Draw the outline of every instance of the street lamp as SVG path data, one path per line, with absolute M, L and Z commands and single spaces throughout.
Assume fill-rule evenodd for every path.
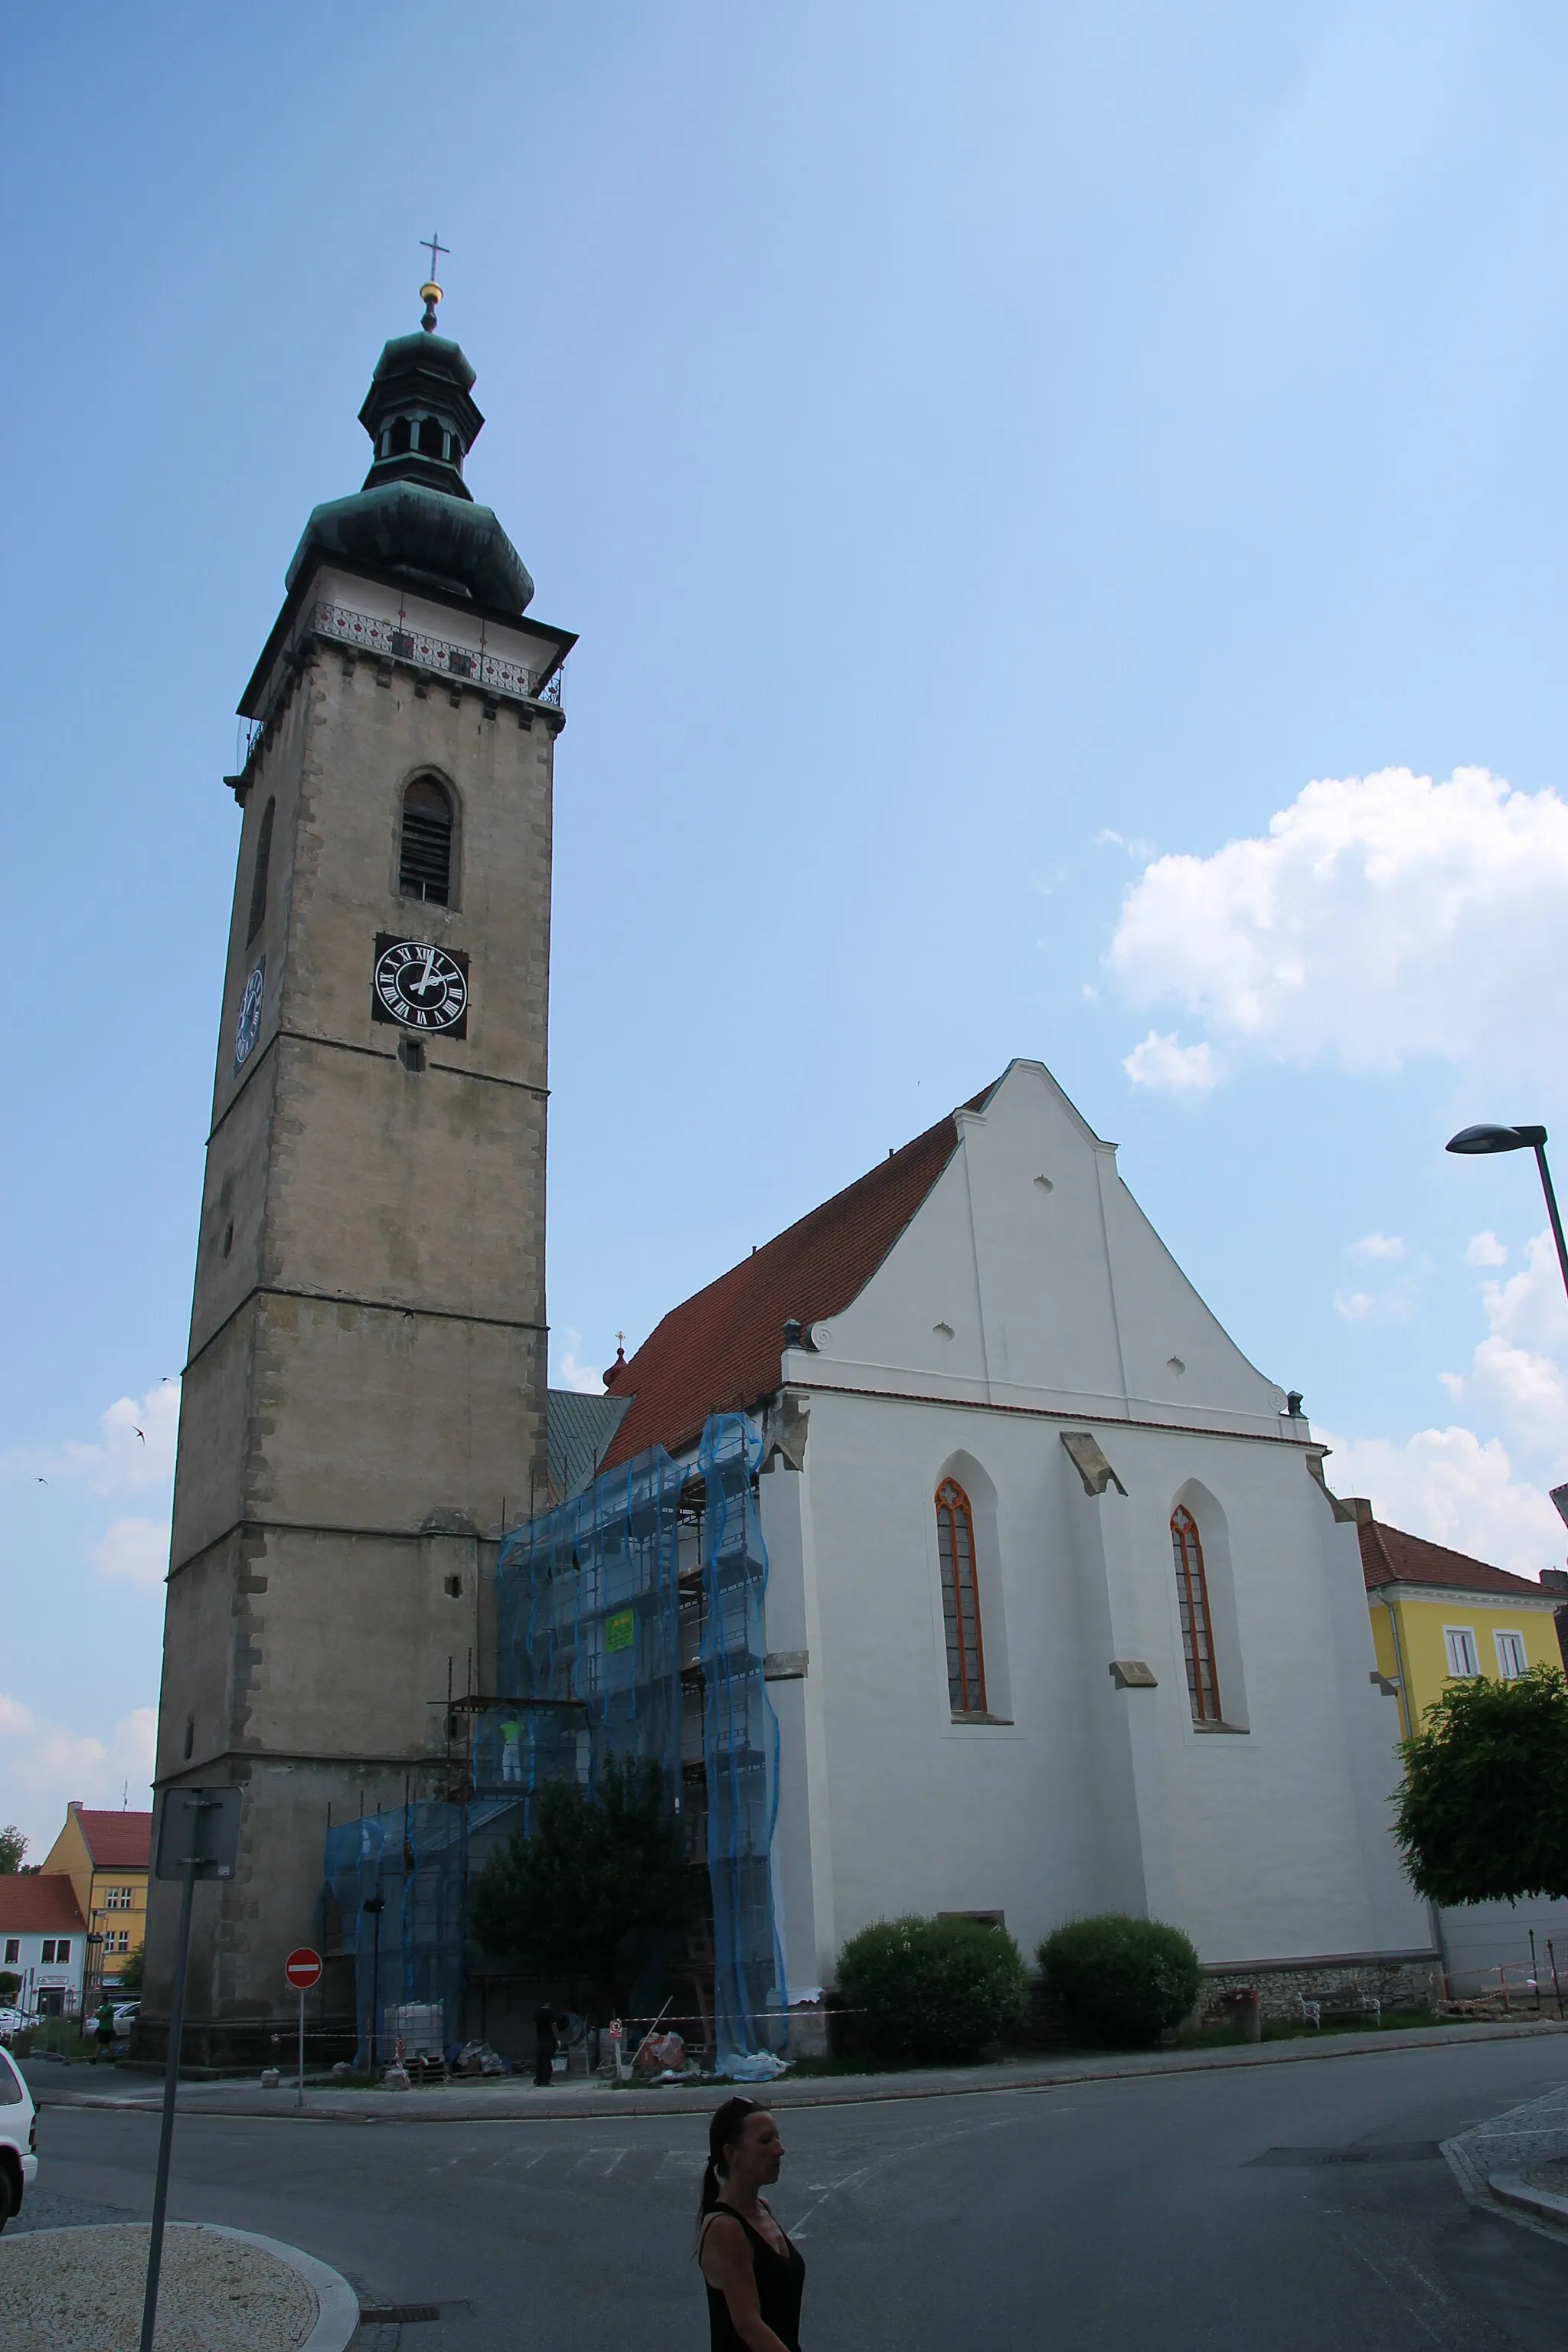
M 1545 1155 L 1547 1130 L 1542 1126 L 1504 1126 L 1483 1124 L 1464 1129 L 1447 1142 L 1447 1151 L 1465 1155 L 1487 1155 L 1530 1148 L 1534 1150 L 1565 1289 L 1568 1290 L 1568 1248 Z

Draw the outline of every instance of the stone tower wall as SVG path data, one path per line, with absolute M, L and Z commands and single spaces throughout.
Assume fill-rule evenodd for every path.
M 186 2056 L 216 2065 L 268 2055 L 270 2032 L 293 2012 L 280 1968 L 290 1947 L 311 1940 L 327 1820 L 441 1790 L 447 1682 L 485 1672 L 479 1574 L 503 1518 L 525 1512 L 544 1475 L 546 1074 L 553 708 L 497 695 L 307 635 L 288 665 L 263 740 L 247 770 L 180 1433 L 157 1762 L 158 1783 L 242 1781 L 249 1790 L 237 1877 L 196 1897 Z M 377 932 L 431 940 L 469 955 L 468 1037 L 426 1036 L 422 1071 L 399 1060 L 400 1030 L 372 1020 L 371 977 Z M 455 904 L 429 907 L 397 896 L 397 838 L 404 787 L 424 771 L 441 776 L 458 805 Z M 162 1886 L 151 1902 L 142 2048 L 156 2053 L 170 1989 L 177 1888 Z M 247 974 L 266 956 L 260 1035 L 236 1073 L 235 1028 Z M 266 916 L 247 941 L 257 845 L 268 801 L 274 803 Z

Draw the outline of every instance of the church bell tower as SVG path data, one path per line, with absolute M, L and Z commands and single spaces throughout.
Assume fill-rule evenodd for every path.
M 331 1822 L 445 1791 L 447 1693 L 486 1670 L 480 1584 L 503 1518 L 523 1515 L 544 1479 L 546 1059 L 553 751 L 569 634 L 529 616 L 533 583 L 494 513 L 473 500 L 462 469 L 482 424 L 465 353 L 435 330 L 440 288 L 427 285 L 422 327 L 384 345 L 361 414 L 374 453 L 363 488 L 313 510 L 288 572 L 286 598 L 240 705 L 252 738 L 234 790 L 242 815 L 179 1436 L 157 1752 L 157 1785 L 241 1783 L 247 1791 L 240 1865 L 233 1881 L 198 1891 L 189 1988 L 186 2063 L 224 2066 L 269 2055 L 269 2032 L 293 2010 L 281 1967 L 291 1946 L 314 1941 L 324 1832 Z M 141 2047 L 158 2053 L 166 2028 L 178 1887 L 153 1886 Z

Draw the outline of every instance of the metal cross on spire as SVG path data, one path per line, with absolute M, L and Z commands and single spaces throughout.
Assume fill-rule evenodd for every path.
M 429 251 L 431 258 L 431 276 L 421 290 L 425 310 L 421 323 L 426 332 L 434 332 L 437 321 L 436 306 L 441 298 L 442 289 L 435 278 L 438 257 L 441 254 L 449 254 L 449 249 L 441 245 L 437 234 L 433 234 L 431 239 L 418 241 Z

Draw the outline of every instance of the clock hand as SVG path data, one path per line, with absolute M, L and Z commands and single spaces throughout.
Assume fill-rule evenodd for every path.
M 434 983 L 433 979 L 437 950 L 432 946 L 426 950 L 426 961 L 424 972 L 420 980 L 415 985 L 418 993 L 425 994 Z

